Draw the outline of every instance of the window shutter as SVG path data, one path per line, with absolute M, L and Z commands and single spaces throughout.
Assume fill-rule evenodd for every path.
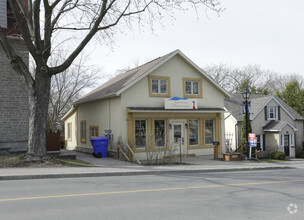
M 280 115 L 280 106 L 278 106 L 278 120 L 281 120 Z
M 263 141 L 262 139 L 263 147 L 263 151 L 266 151 L 265 138 L 265 134 L 263 134 Z
M 280 146 L 283 147 L 284 147 L 284 135 L 280 135 Z
M 267 106 L 264 107 L 265 121 L 267 120 Z

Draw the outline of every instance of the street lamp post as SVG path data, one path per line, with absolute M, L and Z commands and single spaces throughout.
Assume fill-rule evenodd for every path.
M 248 113 L 249 115 L 248 108 L 248 101 L 250 97 L 250 93 L 251 94 L 248 88 L 246 88 L 242 94 L 244 99 L 245 99 L 245 115 L 246 131 L 246 155 L 248 159 L 249 157 L 249 148 L 248 133 L 249 133 L 248 130 Z

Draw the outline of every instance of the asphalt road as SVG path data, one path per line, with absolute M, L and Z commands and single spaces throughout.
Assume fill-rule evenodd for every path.
M 248 219 L 304 219 L 304 174 L 303 169 L 286 169 L 284 170 L 276 170 L 240 172 L 205 173 L 185 174 L 130 176 L 89 178 L 54 179 L 32 180 L 0 181 L 0 220 L 27 219 L 87 219 L 147 219 Z

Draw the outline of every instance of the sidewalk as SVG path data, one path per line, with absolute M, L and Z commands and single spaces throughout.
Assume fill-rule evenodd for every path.
M 227 162 L 219 160 L 213 160 L 209 157 L 203 156 L 184 158 L 182 158 L 183 165 L 171 165 L 149 166 L 142 166 L 135 164 L 117 160 L 110 158 L 96 158 L 91 155 L 82 153 L 77 153 L 77 158 L 95 165 L 97 167 L 74 167 L 52 168 L 6 168 L 0 169 L 0 180 L 38 179 L 51 178 L 95 177 L 108 176 L 146 175 L 164 174 L 185 173 L 212 172 L 244 171 L 270 169 L 284 169 L 300 167 L 304 169 L 304 159 L 297 159 L 286 162 L 278 163 L 253 162 L 249 161 L 241 161 Z

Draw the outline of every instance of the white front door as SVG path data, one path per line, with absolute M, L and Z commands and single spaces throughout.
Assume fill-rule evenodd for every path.
M 170 147 L 172 151 L 173 154 L 178 155 L 182 154 L 183 155 L 187 155 L 187 149 L 186 145 L 187 141 L 187 132 L 185 126 L 185 124 L 188 122 L 185 120 L 170 120 L 169 123 L 171 124 L 170 133 Z

